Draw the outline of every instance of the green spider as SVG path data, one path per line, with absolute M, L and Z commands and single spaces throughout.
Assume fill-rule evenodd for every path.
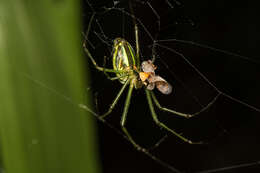
M 102 67 L 98 65 L 89 51 L 86 46 L 86 42 L 92 19 L 90 21 L 89 27 L 86 33 L 86 37 L 83 46 L 86 53 L 97 70 L 101 71 L 107 76 L 109 80 L 118 80 L 123 85 L 115 98 L 109 108 L 107 112 L 99 117 L 104 118 L 111 113 L 125 89 L 129 85 L 127 96 L 125 102 L 123 113 L 121 119 L 121 126 L 123 131 L 131 143 L 139 150 L 145 150 L 136 143 L 129 133 L 125 126 L 128 111 L 132 94 L 134 88 L 139 89 L 144 88 L 146 95 L 150 111 L 153 119 L 158 126 L 168 131 L 176 136 L 185 142 L 192 144 L 199 144 L 203 142 L 194 142 L 184 137 L 167 126 L 159 120 L 156 113 L 154 109 L 154 104 L 161 110 L 186 118 L 190 118 L 200 113 L 201 111 L 193 114 L 189 114 L 178 112 L 174 110 L 163 107 L 160 104 L 152 90 L 156 87 L 161 93 L 166 94 L 170 94 L 172 91 L 172 87 L 166 80 L 159 76 L 155 74 L 156 65 L 155 67 L 152 60 L 145 61 L 144 60 L 140 66 L 139 52 L 138 29 L 137 24 L 135 24 L 135 31 L 136 53 L 130 44 L 126 40 L 122 38 L 118 38 L 114 39 L 113 49 L 112 54 L 113 54 L 112 61 L 113 65 L 113 69 Z M 116 74 L 116 77 L 111 77 L 106 73 L 112 73 Z

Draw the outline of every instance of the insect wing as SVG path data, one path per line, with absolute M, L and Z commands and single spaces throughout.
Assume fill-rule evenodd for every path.
M 155 83 L 156 86 L 158 90 L 164 94 L 168 95 L 169 94 L 172 92 L 172 87 L 166 80 L 161 77 L 157 75 L 154 76 L 149 79 L 150 84 L 151 83 Z
M 158 81 L 157 83 L 156 81 L 156 86 L 158 90 L 164 94 L 168 95 L 169 94 L 172 92 L 172 86 L 166 81 Z

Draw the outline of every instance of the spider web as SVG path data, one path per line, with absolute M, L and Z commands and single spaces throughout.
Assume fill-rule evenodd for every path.
M 139 29 L 139 41 L 141 53 L 141 61 L 153 58 L 157 59 L 155 63 L 158 67 L 157 73 L 173 85 L 174 90 L 173 94 L 167 96 L 156 93 L 162 105 L 169 107 L 181 112 L 190 113 L 197 112 L 208 104 L 213 103 L 209 108 L 192 119 L 188 120 L 157 110 L 158 118 L 178 132 L 182 132 L 185 137 L 195 141 L 205 141 L 205 145 L 187 145 L 175 137 L 156 127 L 152 120 L 142 91 L 135 91 L 129 110 L 127 127 L 134 138 L 139 144 L 147 148 L 153 148 L 147 153 L 139 153 L 127 142 L 123 141 L 114 133 L 115 131 L 124 136 L 120 131 L 119 123 L 123 108 L 125 95 L 123 95 L 115 109 L 100 125 L 100 138 L 102 158 L 105 172 L 140 172 L 144 171 L 157 172 L 162 172 L 162 167 L 170 169 L 174 172 L 254 172 L 259 171 L 259 154 L 258 147 L 259 143 L 258 126 L 260 112 L 259 107 L 258 89 L 260 85 L 258 81 L 259 75 L 259 62 L 257 58 L 255 43 L 251 37 L 255 37 L 253 16 L 255 16 L 250 8 L 244 9 L 245 4 L 234 2 L 229 4 L 219 1 L 214 4 L 209 4 L 205 1 L 188 2 L 185 6 L 175 1 L 132 1 L 132 11 L 127 1 L 92 1 L 85 4 L 86 29 L 89 25 L 89 20 L 93 21 L 87 37 L 88 48 L 98 63 L 107 67 L 111 66 L 111 52 L 113 38 L 122 37 L 129 41 L 134 47 L 135 43 L 133 21 L 137 22 Z M 91 89 L 95 96 L 97 113 L 105 113 L 121 86 L 118 81 L 107 80 L 105 76 L 93 68 L 91 72 L 94 80 Z M 243 10 L 247 10 L 247 16 L 241 19 L 237 14 Z M 145 154 L 152 158 L 158 165 L 148 159 Z M 229 50 L 238 54 L 231 53 L 224 50 Z M 222 14 L 218 14 L 221 8 Z M 242 53 L 249 56 L 241 56 Z M 104 123 L 110 127 L 105 127 Z

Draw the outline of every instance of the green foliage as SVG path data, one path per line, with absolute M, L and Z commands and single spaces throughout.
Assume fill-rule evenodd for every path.
M 82 46 L 80 42 L 81 35 L 79 1 L 71 0 L 43 0 L 39 1 L 29 0 L 4 0 L 0 2 L 0 138 L 2 166 L 7 173 L 56 173 L 60 172 L 65 173 L 70 173 L 74 172 L 81 173 L 95 173 L 99 172 L 96 142 L 93 120 L 85 111 L 78 108 L 77 103 L 86 103 L 86 98 L 91 99 L 86 93 L 87 78 L 83 69 L 83 65 L 81 52 Z

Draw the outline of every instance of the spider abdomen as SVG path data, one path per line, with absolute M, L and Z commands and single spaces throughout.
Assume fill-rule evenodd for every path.
M 134 75 L 134 70 L 140 69 L 139 68 L 137 62 L 139 62 L 131 45 L 125 39 L 121 38 L 117 38 L 114 40 L 113 51 L 113 60 L 112 58 L 113 63 L 113 67 L 115 70 L 119 70 L 123 72 L 121 72 L 116 74 L 119 78 L 120 76 L 119 80 L 121 83 L 125 83 L 125 82 L 129 77 L 129 75 Z

